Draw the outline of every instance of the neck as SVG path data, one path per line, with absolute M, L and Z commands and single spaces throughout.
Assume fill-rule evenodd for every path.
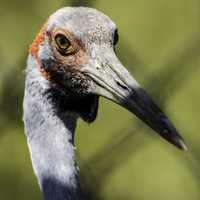
M 51 88 L 49 83 L 40 74 L 39 70 L 34 65 L 33 58 L 29 58 L 26 80 L 24 103 L 24 117 L 25 129 L 33 166 L 36 175 L 45 200 L 81 200 L 78 176 L 76 169 L 74 146 L 74 142 L 73 140 L 77 117 L 66 111 L 61 113 L 59 109 L 62 99 L 56 91 L 57 90 Z

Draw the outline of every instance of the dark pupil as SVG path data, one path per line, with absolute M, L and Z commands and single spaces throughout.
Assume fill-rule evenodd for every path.
M 118 31 L 116 30 L 114 34 L 114 45 L 116 45 L 119 39 Z
M 60 44 L 63 46 L 67 44 L 67 41 L 65 37 L 61 37 L 60 40 Z
M 58 35 L 57 38 L 58 45 L 62 48 L 67 48 L 69 46 L 69 42 L 67 38 L 63 35 Z
M 114 45 L 116 45 L 119 39 L 118 31 L 116 30 L 114 34 Z

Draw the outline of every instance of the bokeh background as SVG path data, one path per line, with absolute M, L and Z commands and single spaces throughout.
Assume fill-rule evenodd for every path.
M 122 62 L 159 105 L 167 114 L 185 139 L 189 147 L 189 152 L 182 152 L 163 140 L 130 113 L 108 101 L 101 99 L 98 118 L 95 123 L 89 126 L 80 120 L 76 133 L 76 139 L 78 162 L 80 167 L 81 179 L 83 187 L 88 194 L 88 199 L 103 200 L 189 200 L 200 200 L 200 123 L 199 119 L 200 107 L 200 4 L 200 0 L 125 0 L 121 1 L 111 0 L 86 0 L 82 1 L 74 0 L 56 0 L 52 1 L 42 0 L 19 0 L 0 0 L 0 200 L 31 200 L 42 199 L 32 168 L 23 130 L 22 115 L 22 105 L 24 81 L 24 72 L 28 46 L 43 23 L 50 14 L 62 6 L 79 5 L 85 5 L 95 7 L 111 17 L 118 25 L 120 38 L 117 48 L 117 52 Z

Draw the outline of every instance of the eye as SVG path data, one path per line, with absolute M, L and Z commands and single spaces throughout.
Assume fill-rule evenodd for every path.
M 114 39 L 113 44 L 116 45 L 119 39 L 118 30 L 116 28 L 114 35 Z
M 72 47 L 70 42 L 65 35 L 61 34 L 57 34 L 55 37 L 55 41 L 57 46 L 60 53 L 66 55 L 70 53 L 71 53 L 71 47 Z

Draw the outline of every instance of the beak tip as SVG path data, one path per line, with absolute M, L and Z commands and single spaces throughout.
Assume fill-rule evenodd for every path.
M 158 133 L 160 132 L 160 134 L 164 139 L 169 140 L 167 141 L 173 144 L 180 149 L 184 151 L 187 151 L 188 149 L 187 145 L 185 144 L 184 140 L 174 127 L 171 123 L 166 117 L 164 120 L 160 120 L 165 123 L 164 124 L 166 128 L 165 127 L 164 131 L 161 131 L 161 133 L 159 130 L 157 131 Z
M 170 140 L 168 141 L 173 144 L 181 150 L 186 151 L 188 150 L 188 148 L 184 141 L 180 135 L 177 135 Z
M 177 142 L 178 146 L 181 150 L 186 151 L 188 150 L 188 148 L 184 141 L 180 138 L 179 138 Z

